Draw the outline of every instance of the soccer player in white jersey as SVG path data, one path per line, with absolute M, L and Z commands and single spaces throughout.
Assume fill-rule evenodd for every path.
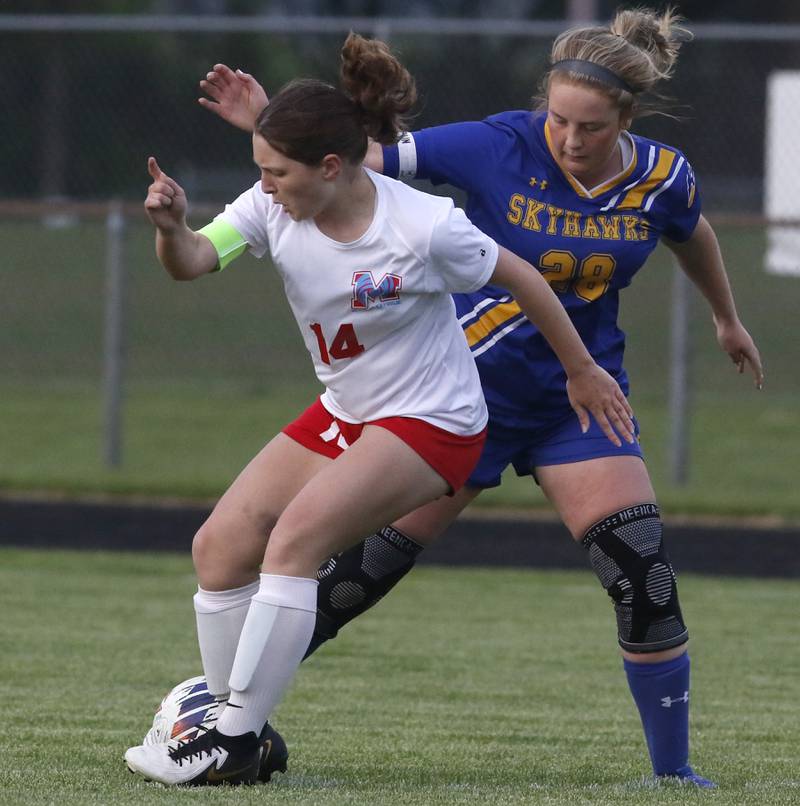
M 199 233 L 187 228 L 184 190 L 149 158 L 152 181 L 144 207 L 156 228 L 156 250 L 162 265 L 177 280 L 191 280 L 223 267 L 247 248 L 258 257 L 269 253 L 284 282 L 287 296 L 325 391 L 321 398 L 263 448 L 231 485 L 193 541 L 193 557 L 199 585 L 195 600 L 199 646 L 209 690 L 227 703 L 215 726 L 189 742 L 136 746 L 124 754 L 130 770 L 165 784 L 249 783 L 257 780 L 264 724 L 296 672 L 314 630 L 317 605 L 317 569 L 324 560 L 361 540 L 368 533 L 430 501 L 459 490 L 476 464 L 484 441 L 487 416 L 475 365 L 456 319 L 450 293 L 474 291 L 490 281 L 506 287 L 551 344 L 567 372 L 571 403 L 585 429 L 591 414 L 614 443 L 634 440 L 632 413 L 618 384 L 592 360 L 559 302 L 537 271 L 475 228 L 449 199 L 429 196 L 363 168 L 368 135 L 380 142 L 394 142 L 404 113 L 415 100 L 413 80 L 382 44 L 351 35 L 343 48 L 342 90 L 311 80 L 289 83 L 260 115 L 253 138 L 253 154 L 262 179 Z

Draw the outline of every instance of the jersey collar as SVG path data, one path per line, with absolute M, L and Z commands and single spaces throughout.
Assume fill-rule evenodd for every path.
M 623 131 L 620 136 L 627 138 L 631 148 L 632 155 L 628 164 L 620 173 L 591 189 L 584 188 L 583 184 L 561 166 L 556 157 L 552 142 L 547 117 L 544 121 L 544 134 L 548 149 L 552 158 L 574 191 L 581 197 L 594 199 L 604 194 L 628 178 L 637 166 L 637 155 L 636 146 L 631 136 L 627 131 Z

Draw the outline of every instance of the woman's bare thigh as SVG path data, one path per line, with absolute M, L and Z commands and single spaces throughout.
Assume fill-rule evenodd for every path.
M 211 590 L 224 589 L 248 584 L 258 573 L 270 532 L 289 503 L 312 477 L 333 461 L 329 458 L 311 451 L 281 432 L 269 442 L 247 465 L 220 499 L 208 519 L 195 538 L 193 552 L 200 587 Z
M 567 464 L 536 467 L 536 475 L 542 490 L 558 512 L 562 520 L 576 540 L 581 539 L 589 527 L 606 516 L 626 507 L 642 503 L 655 501 L 655 494 L 644 462 L 637 456 L 605 457 Z
M 313 577 L 319 565 L 333 554 L 343 551 L 377 529 L 446 493 L 448 488 L 447 482 L 409 446 L 393 433 L 378 426 L 366 426 L 360 438 L 331 463 L 309 480 L 290 502 L 273 530 L 264 561 L 264 569 L 272 573 Z

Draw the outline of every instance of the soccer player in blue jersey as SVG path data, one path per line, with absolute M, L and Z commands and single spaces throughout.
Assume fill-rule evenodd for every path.
M 480 122 L 455 123 L 405 134 L 395 146 L 371 148 L 369 165 L 391 176 L 445 182 L 467 191 L 467 217 L 499 242 L 537 266 L 559 296 L 594 359 L 628 389 L 623 363 L 624 335 L 617 324 L 620 289 L 626 288 L 661 239 L 711 306 L 718 344 L 742 373 L 748 365 L 759 389 L 764 381 L 758 350 L 738 317 L 715 234 L 700 210 L 700 198 L 691 166 L 678 149 L 630 133 L 631 121 L 645 110 L 643 96 L 672 74 L 683 32 L 673 12 L 620 11 L 610 25 L 569 30 L 556 38 L 544 80 L 542 109 L 501 113 Z M 476 293 L 455 295 L 457 312 L 478 367 L 489 411 L 489 433 L 482 457 L 467 486 L 451 499 L 440 499 L 369 537 L 363 544 L 337 556 L 320 569 L 317 626 L 308 654 L 384 595 L 413 565 L 416 558 L 483 489 L 499 485 L 502 472 L 510 463 L 519 475 L 533 475 L 573 536 L 588 550 L 590 562 L 614 604 L 625 673 L 642 722 L 654 773 L 705 787 L 716 786 L 689 766 L 689 679 L 688 632 L 679 605 L 674 572 L 664 545 L 659 509 L 639 444 L 612 444 L 595 425 L 583 434 L 567 400 L 564 373 L 547 344 L 505 291 L 489 284 Z M 209 97 L 200 103 L 233 124 L 248 129 L 268 98 L 252 76 L 217 65 L 200 85 Z

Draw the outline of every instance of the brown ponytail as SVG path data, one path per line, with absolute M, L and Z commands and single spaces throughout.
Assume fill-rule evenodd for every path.
M 344 44 L 341 54 L 340 82 L 343 89 L 363 111 L 364 122 L 368 135 L 378 142 L 388 145 L 396 142 L 397 134 L 406 126 L 405 116 L 416 101 L 417 97 L 414 79 L 391 52 L 386 44 L 379 40 L 368 40 L 351 32 Z
M 290 158 L 308 165 L 318 165 L 325 155 L 333 153 L 354 164 L 361 163 L 366 153 L 368 136 L 383 144 L 394 143 L 404 121 L 404 117 L 416 100 L 415 81 L 382 41 L 365 39 L 351 32 L 343 46 L 340 78 L 342 90 L 313 79 L 295 80 L 284 86 L 273 98 L 257 119 L 255 131 L 275 148 Z

